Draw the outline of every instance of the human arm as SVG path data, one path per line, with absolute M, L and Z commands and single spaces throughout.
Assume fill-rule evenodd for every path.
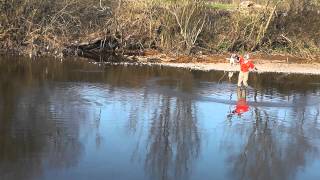
M 253 61 L 250 61 L 249 66 L 250 69 L 253 70 L 257 70 L 257 69 L 253 63 L 251 62 Z
M 239 56 L 238 58 L 238 62 L 239 64 L 243 64 L 244 60 L 243 57 Z

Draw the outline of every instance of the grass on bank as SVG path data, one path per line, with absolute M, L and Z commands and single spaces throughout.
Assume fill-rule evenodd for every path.
M 209 6 L 214 9 L 221 10 L 233 10 L 237 9 L 238 6 L 235 4 L 218 3 L 217 3 L 213 2 L 214 3 L 210 3 Z
M 84 42 L 110 36 L 117 39 L 122 49 L 147 48 L 151 47 L 170 52 L 179 53 L 195 52 L 199 49 L 205 50 L 209 53 L 236 51 L 256 51 L 281 52 L 310 57 L 320 54 L 319 24 L 320 20 L 318 10 L 320 6 L 298 5 L 290 2 L 287 11 L 279 10 L 283 7 L 277 7 L 277 13 L 272 13 L 273 4 L 258 11 L 251 7 L 249 12 L 243 8 L 246 13 L 241 13 L 241 9 L 237 3 L 220 3 L 201 0 L 141 0 L 137 1 L 129 0 L 120 1 L 104 0 L 102 4 L 97 1 L 74 0 L 70 1 L 60 0 L 20 0 L 13 3 L 9 1 L 0 1 L 0 49 L 15 49 L 20 52 L 31 54 L 53 53 L 62 51 L 65 47 L 74 42 Z M 283 0 L 288 2 L 294 0 Z

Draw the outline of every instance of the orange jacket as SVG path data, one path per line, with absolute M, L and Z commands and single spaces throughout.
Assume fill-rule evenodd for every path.
M 240 65 L 240 68 L 242 72 L 247 72 L 250 70 L 248 69 L 253 69 L 254 67 L 254 65 L 250 59 L 249 58 L 248 62 L 245 63 L 244 59 L 242 58 L 244 57 L 240 57 L 240 62 L 239 60 Z

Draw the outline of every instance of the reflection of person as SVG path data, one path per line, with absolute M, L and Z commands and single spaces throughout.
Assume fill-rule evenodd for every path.
M 237 96 L 238 100 L 236 106 L 236 108 L 233 113 L 235 113 L 239 115 L 240 115 L 248 111 L 249 109 L 249 107 L 246 100 L 246 89 L 242 89 L 238 88 L 237 91 Z
M 238 80 L 238 87 L 241 87 L 243 82 L 243 86 L 246 87 L 249 85 L 247 83 L 249 75 L 249 71 L 254 69 L 254 65 L 250 59 L 249 60 L 249 56 L 247 53 L 244 57 L 243 59 L 243 57 L 239 57 L 240 69 Z
M 248 111 L 249 111 L 249 105 L 247 104 L 246 97 L 246 89 L 237 88 L 237 103 L 235 109 L 231 112 L 232 113 L 228 115 L 228 117 L 232 117 L 232 115 L 237 114 L 239 116 Z

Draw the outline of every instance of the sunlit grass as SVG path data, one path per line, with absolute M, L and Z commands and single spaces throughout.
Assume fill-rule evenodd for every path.
M 237 8 L 237 5 L 236 4 L 232 4 L 218 3 L 210 3 L 210 7 L 214 9 L 225 10 L 233 10 Z

